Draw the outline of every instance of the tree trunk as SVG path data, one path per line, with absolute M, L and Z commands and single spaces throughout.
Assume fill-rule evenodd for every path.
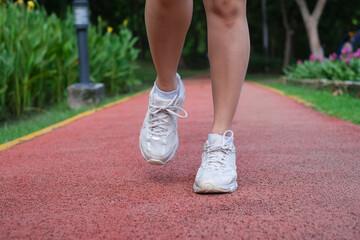
M 261 3 L 262 9 L 263 27 L 263 45 L 265 57 L 269 58 L 269 45 L 268 28 L 267 20 L 266 5 L 266 0 L 262 0 Z
M 286 35 L 284 53 L 283 68 L 285 68 L 289 65 L 291 53 L 292 42 L 292 38 L 293 30 L 292 30 L 287 17 L 286 4 L 284 0 L 280 0 L 282 13 L 283 17 L 283 23 L 285 30 L 286 33 L 284 34 Z
M 321 45 L 318 32 L 318 22 L 315 22 L 311 17 L 306 25 L 306 28 L 309 39 L 310 44 L 310 48 L 313 55 L 317 57 L 323 57 L 323 52 L 321 49 Z
M 311 52 L 315 57 L 323 57 L 323 51 L 321 50 L 321 46 L 318 31 L 318 23 L 327 0 L 318 0 L 315 7 L 314 11 L 310 14 L 308 7 L 305 1 L 306 0 L 296 0 L 297 3 L 299 7 L 304 21 L 307 33 Z

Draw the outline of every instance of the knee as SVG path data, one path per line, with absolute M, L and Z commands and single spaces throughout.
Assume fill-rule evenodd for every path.
M 246 14 L 246 0 L 212 0 L 212 6 L 210 10 L 211 11 L 218 16 L 226 21 L 230 21 L 237 18 L 241 16 L 245 16 Z M 209 0 L 205 0 L 203 1 L 207 1 Z

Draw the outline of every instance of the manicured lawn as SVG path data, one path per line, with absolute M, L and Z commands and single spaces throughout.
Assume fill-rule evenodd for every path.
M 314 104 L 313 108 L 324 113 L 328 115 L 348 121 L 356 124 L 360 124 L 360 99 L 345 93 L 343 95 L 333 96 L 332 92 L 327 91 L 323 90 L 316 90 L 308 87 L 289 85 L 284 85 L 280 82 L 268 81 L 262 80 L 264 81 L 257 81 L 257 82 L 277 89 L 283 91 L 287 95 L 294 95 Z

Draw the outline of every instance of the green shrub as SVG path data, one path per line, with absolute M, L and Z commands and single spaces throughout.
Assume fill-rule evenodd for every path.
M 317 59 L 313 56 L 310 56 L 309 60 L 305 60 L 303 63 L 300 59 L 297 64 L 284 69 L 284 71 L 287 77 L 295 79 L 307 78 L 314 79 L 345 80 L 360 81 L 360 49 L 355 53 L 345 53 L 338 59 L 335 53 L 331 54 L 328 59 Z
M 60 19 L 54 14 L 48 16 L 45 10 L 38 5 L 34 10 L 22 4 L 14 4 L 9 1 L 6 3 L 0 3 L 0 115 L 0 120 L 7 118 L 14 115 L 18 116 L 22 113 L 45 107 L 53 103 L 59 103 L 65 99 L 67 86 L 78 81 L 78 60 L 76 31 L 73 26 L 73 20 L 69 9 L 65 19 Z M 134 46 L 136 40 L 129 29 L 124 24 L 119 27 L 119 34 L 114 34 L 106 31 L 106 24 L 100 21 L 98 26 L 90 26 L 88 31 L 91 77 L 91 82 L 104 82 L 107 95 L 112 95 L 131 91 L 132 86 L 140 83 L 133 79 L 133 72 L 136 67 L 135 61 L 139 52 Z
M 102 21 L 100 17 L 98 17 L 98 27 L 90 27 L 88 34 L 91 75 L 91 82 L 101 82 L 105 83 L 107 93 L 114 94 L 124 93 L 132 91 L 134 85 L 138 85 L 141 83 L 134 76 L 134 70 L 138 67 L 135 63 L 139 54 L 139 50 L 134 48 L 137 38 L 134 38 L 131 31 L 127 27 L 126 22 L 120 26 L 118 34 L 114 34 L 109 31 L 103 35 L 103 31 L 106 27 L 106 23 Z

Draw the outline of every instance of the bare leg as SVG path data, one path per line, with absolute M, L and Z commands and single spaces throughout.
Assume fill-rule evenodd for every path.
M 159 89 L 163 91 L 171 91 L 177 88 L 176 72 L 187 32 L 191 22 L 193 7 L 193 0 L 146 0 L 145 14 L 145 18 L 148 37 L 153 60 L 158 75 L 156 80 L 156 84 Z
M 250 45 L 248 28 L 246 16 L 246 0 L 203 0 L 206 12 L 208 28 L 209 55 L 211 66 L 211 72 L 214 112 L 214 121 L 211 133 L 222 134 L 227 130 L 231 128 L 231 124 L 237 107 L 243 81 L 245 77 L 248 63 Z

